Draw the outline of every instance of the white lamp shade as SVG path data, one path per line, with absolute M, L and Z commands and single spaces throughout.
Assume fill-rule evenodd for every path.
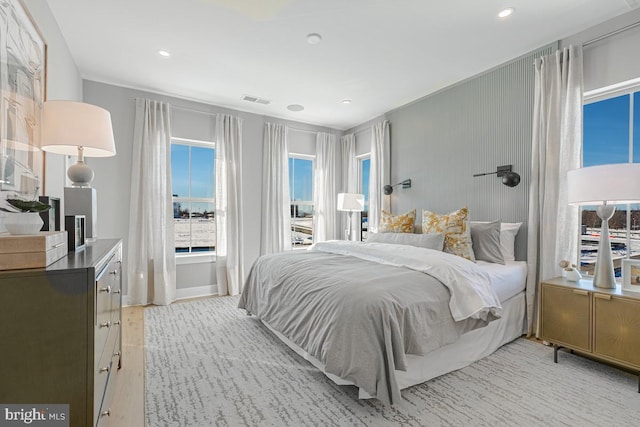
M 348 211 L 352 212 L 355 211 L 359 212 L 363 211 L 364 207 L 364 195 L 355 193 L 338 193 L 337 209 L 340 211 Z
M 623 164 L 612 164 L 587 167 L 569 171 L 567 175 L 568 203 L 574 205 L 601 205 L 605 203 L 613 205 L 618 204 L 636 203 L 640 201 L 640 164 L 627 163 Z
M 55 100 L 44 102 L 41 135 L 41 149 L 48 152 L 69 155 L 78 155 L 78 147 L 83 147 L 83 154 L 87 157 L 107 157 L 115 155 L 116 151 L 110 113 L 105 109 L 89 104 L 79 102 Z

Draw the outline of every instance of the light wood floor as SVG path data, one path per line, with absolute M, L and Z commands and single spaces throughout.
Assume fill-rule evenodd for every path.
M 113 411 L 108 425 L 118 427 L 143 427 L 145 423 L 145 392 L 144 369 L 144 317 L 143 313 L 144 307 L 140 306 L 123 308 L 122 314 L 123 318 L 122 335 L 122 366 L 118 373 L 114 401 L 112 405 Z

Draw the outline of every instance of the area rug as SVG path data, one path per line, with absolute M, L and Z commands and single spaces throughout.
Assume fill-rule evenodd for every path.
M 147 426 L 442 426 L 446 425 L 461 426 L 640 426 L 640 401 L 636 375 L 566 352 L 559 353 L 559 364 L 553 364 L 553 349 L 521 338 L 506 345 L 488 357 L 465 368 L 402 391 L 404 400 L 400 405 L 386 406 L 375 400 L 359 400 L 356 387 L 338 386 L 283 344 L 261 323 L 237 307 L 237 297 L 221 297 L 145 309 L 146 407 Z

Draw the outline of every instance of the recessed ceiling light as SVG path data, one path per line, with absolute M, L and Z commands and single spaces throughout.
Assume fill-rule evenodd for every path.
M 287 109 L 294 112 L 298 112 L 304 110 L 304 106 L 297 104 L 292 104 L 288 106 L 287 105 Z
M 165 57 L 170 57 L 171 55 L 171 53 L 165 50 L 158 50 L 157 53 L 162 56 Z
M 509 16 L 513 13 L 515 9 L 513 7 L 509 7 L 499 12 L 498 17 L 501 18 L 505 18 Z
M 320 43 L 322 39 L 322 36 L 319 34 L 315 33 L 311 33 L 307 35 L 307 42 L 312 45 L 314 45 Z
M 342 103 L 345 104 L 351 104 L 352 102 L 353 101 L 349 99 L 346 99 L 342 100 Z

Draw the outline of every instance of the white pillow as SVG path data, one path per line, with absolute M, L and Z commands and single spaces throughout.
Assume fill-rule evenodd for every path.
M 500 242 L 501 250 L 503 257 L 505 261 L 515 261 L 515 239 L 518 232 L 523 222 L 515 223 L 508 223 L 502 222 L 500 230 Z M 487 221 L 471 221 L 471 223 L 487 223 Z
M 403 233 L 369 233 L 366 243 L 372 243 L 370 242 L 408 245 L 442 251 L 444 243 L 444 233 L 423 234 Z
M 500 241 L 501 245 L 502 253 L 505 261 L 515 261 L 515 239 L 522 224 L 521 222 L 517 223 L 508 223 L 502 222 L 501 225 Z

